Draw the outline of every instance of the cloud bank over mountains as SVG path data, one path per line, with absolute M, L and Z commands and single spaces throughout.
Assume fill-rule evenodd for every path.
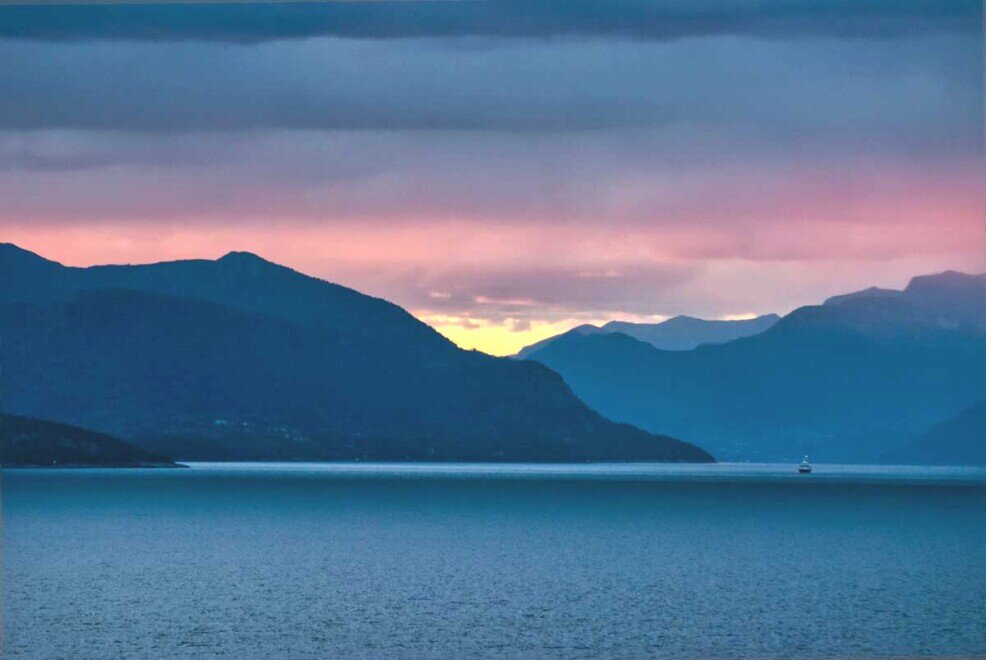
M 982 254 L 982 8 L 974 2 L 536 2 L 403 2 L 219 5 L 0 6 L 0 218 L 10 239 L 75 264 L 219 255 L 233 247 L 264 252 L 284 262 L 395 300 L 464 341 L 481 326 L 488 332 L 477 345 L 504 353 L 574 322 L 656 318 L 682 313 L 719 316 L 783 310 L 861 285 L 901 286 L 910 273 L 953 268 L 976 270 Z

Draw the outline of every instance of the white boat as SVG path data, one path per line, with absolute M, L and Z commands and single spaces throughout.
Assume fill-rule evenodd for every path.
M 798 473 L 812 473 L 812 466 L 809 461 L 807 456 L 805 456 L 798 466 Z

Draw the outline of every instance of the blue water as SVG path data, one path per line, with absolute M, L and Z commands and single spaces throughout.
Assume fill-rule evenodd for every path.
M 958 654 L 986 653 L 986 470 L 818 466 L 814 475 L 796 475 L 788 465 L 598 465 L 586 466 L 197 464 L 186 470 L 7 470 L 3 472 L 3 650 L 6 657 L 371 657 L 735 655 Z

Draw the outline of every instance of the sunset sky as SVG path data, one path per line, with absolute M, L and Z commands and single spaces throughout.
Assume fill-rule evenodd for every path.
M 984 271 L 982 13 L 976 1 L 696 0 L 450 0 L 439 2 L 408 1 L 296 5 L 0 7 L 0 238 L 68 264 L 135 263 L 248 251 L 402 305 L 464 347 L 502 354 L 579 323 L 611 320 L 658 320 L 678 313 L 728 319 L 789 309 L 870 285 L 902 287 L 912 275 L 949 269 Z

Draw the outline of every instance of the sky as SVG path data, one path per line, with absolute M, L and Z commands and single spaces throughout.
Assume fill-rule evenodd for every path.
M 0 238 L 67 264 L 130 263 L 219 256 L 240 249 L 402 305 L 460 345 L 502 355 L 578 324 L 622 320 L 653 322 L 681 313 L 716 318 L 742 318 L 819 302 L 827 296 L 874 285 L 901 288 L 914 275 L 944 270 L 985 271 L 986 233 L 983 156 L 983 40 L 981 3 L 967 0 L 403 0 L 306 4 L 0 6 Z

